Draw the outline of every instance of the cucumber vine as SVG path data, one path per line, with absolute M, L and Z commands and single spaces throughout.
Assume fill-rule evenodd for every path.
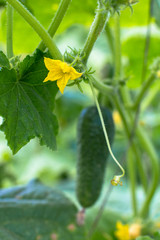
M 43 68 L 43 75 L 47 74 L 47 71 L 44 67 L 43 61 L 44 57 L 50 57 L 56 60 L 64 61 L 75 69 L 79 73 L 84 73 L 73 82 L 68 84 L 67 86 L 77 85 L 79 89 L 83 92 L 81 85 L 82 81 L 89 84 L 95 101 L 101 122 L 108 148 L 113 159 L 122 171 L 122 175 L 116 175 L 111 182 L 113 186 L 121 183 L 120 179 L 124 176 L 125 171 L 114 155 L 112 151 L 106 130 L 100 106 L 96 96 L 95 89 L 97 89 L 105 98 L 110 100 L 118 111 L 122 121 L 126 138 L 128 141 L 128 155 L 132 157 L 127 159 L 128 163 L 129 175 L 130 180 L 133 211 L 134 216 L 145 218 L 148 214 L 151 202 L 155 193 L 157 187 L 159 174 L 158 156 L 154 146 L 150 138 L 138 121 L 135 125 L 136 111 L 141 103 L 153 82 L 160 78 L 160 61 L 158 58 L 153 66 L 152 65 L 150 76 L 144 80 L 137 95 L 133 97 L 125 81 L 121 80 L 126 78 L 123 73 L 121 53 L 120 20 L 124 8 L 129 7 L 133 11 L 132 5 L 138 2 L 135 0 L 98 0 L 95 12 L 95 17 L 83 47 L 82 49 L 78 50 L 70 48 L 70 52 L 66 51 L 63 56 L 53 38 L 61 23 L 72 0 L 61 0 L 59 7 L 47 31 L 40 23 L 25 7 L 19 0 L 7 0 L 7 56 L 11 63 L 14 57 L 13 50 L 13 10 L 17 11 L 33 29 L 39 36 L 41 40 L 35 53 L 32 57 L 28 57 L 18 64 L 18 68 L 9 69 L 7 60 L 5 58 L 5 69 L 7 76 L 12 80 L 7 84 L 14 83 L 18 83 L 21 88 L 27 93 L 25 78 L 31 67 L 32 73 L 40 71 L 37 66 Z M 115 73 L 113 79 L 107 84 L 100 81 L 94 76 L 94 69 L 88 68 L 87 63 L 96 41 L 102 31 L 105 31 L 108 38 L 114 62 Z M 134 160 L 136 161 L 139 172 L 140 180 L 146 194 L 142 207 L 138 210 L 136 198 L 135 179 L 134 175 L 135 173 Z M 141 155 L 137 148 L 137 143 L 140 144 L 142 149 L 148 154 L 152 168 L 152 182 L 147 190 L 148 182 L 141 160 Z M 48 141 L 53 138 L 43 138 L 44 131 L 41 127 L 44 123 L 42 115 L 41 119 L 42 121 L 37 132 L 29 135 L 22 146 L 18 147 L 13 146 L 16 152 L 29 140 L 35 136 L 40 137 L 40 142 L 52 148 L 52 144 Z M 51 127 L 55 135 L 57 131 L 57 123 L 54 116 L 51 111 L 54 104 L 54 100 L 50 100 L 49 105 L 49 110 L 48 115 L 50 120 L 49 127 L 53 123 L 52 118 L 54 119 L 56 127 Z M 35 77 L 32 83 L 34 75 L 29 81 L 28 87 L 39 88 L 44 84 L 41 81 L 40 85 Z M 112 34 L 107 21 L 114 16 L 114 33 Z M 5 120 L 1 130 L 8 131 L 8 127 Z M 54 98 L 58 90 L 54 84 L 52 91 Z M 45 109 L 48 95 L 43 101 L 39 98 L 43 102 L 42 110 Z M 44 87 L 50 93 L 52 87 L 47 83 Z M 9 137 L 8 141 L 12 143 L 12 137 Z M 1 115 L 5 118 L 7 118 L 3 112 Z M 35 95 L 40 92 L 38 89 Z M 133 167 L 133 174 L 130 172 Z M 23 69 L 25 64 L 27 69 Z

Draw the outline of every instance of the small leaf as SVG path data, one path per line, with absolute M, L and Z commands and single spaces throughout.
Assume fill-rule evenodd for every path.
M 0 115 L 5 119 L 0 127 L 0 130 L 4 131 L 9 145 L 14 154 L 34 137 L 39 137 L 41 145 L 45 145 L 44 144 L 53 150 L 56 148 L 56 144 L 55 135 L 57 134 L 58 126 L 57 121 L 55 115 L 51 112 L 53 111 L 54 103 L 55 96 L 58 90 L 56 84 L 51 82 L 44 84 L 43 81 L 47 74 L 47 71 L 44 65 L 43 58 L 43 52 L 38 51 L 32 56 L 27 56 L 24 60 L 20 65 L 20 70 L 16 73 L 15 69 L 10 70 L 6 68 L 2 68 L 0 72 Z
M 1 51 L 0 52 L 0 67 L 5 67 L 10 68 L 9 60 L 8 59 L 5 54 Z

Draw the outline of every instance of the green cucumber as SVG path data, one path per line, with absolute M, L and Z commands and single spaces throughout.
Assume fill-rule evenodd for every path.
M 95 203 L 99 196 L 102 188 L 105 171 L 108 155 L 109 157 L 109 152 L 104 135 L 98 112 L 96 107 L 92 106 L 85 109 L 81 112 L 78 123 L 77 146 L 78 148 L 77 177 L 76 191 L 78 200 L 82 207 L 86 208 L 91 206 Z M 114 137 L 115 129 L 113 119 L 110 110 L 102 106 L 101 109 L 105 124 L 109 139 L 111 145 Z

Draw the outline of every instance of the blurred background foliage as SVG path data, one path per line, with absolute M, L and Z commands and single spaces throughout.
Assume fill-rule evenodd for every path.
M 82 109 L 93 104 L 93 100 L 87 84 L 82 84 L 85 93 L 80 93 L 76 87 L 66 88 L 63 96 L 58 93 L 55 109 L 60 124 L 59 133 L 57 139 L 57 151 L 53 152 L 44 147 L 40 146 L 37 139 L 30 141 L 30 143 L 13 156 L 11 152 L 7 146 L 5 138 L 2 132 L 0 134 L 0 187 L 3 188 L 15 185 L 27 183 L 30 179 L 37 178 L 48 185 L 53 186 L 66 192 L 77 204 L 75 194 L 76 164 L 76 129 L 77 119 Z M 129 8 L 121 12 L 121 22 L 122 58 L 125 75 L 127 79 L 127 85 L 132 89 L 138 88 L 141 84 L 142 67 L 146 37 L 149 7 L 149 0 L 140 0 L 137 4 L 133 6 L 133 14 Z M 63 53 L 70 47 L 80 49 L 84 43 L 95 14 L 96 4 L 97 0 L 73 0 L 61 25 L 56 34 L 55 39 L 60 49 Z M 98 229 L 93 238 L 95 240 L 103 239 L 114 240 L 107 236 L 109 230 L 113 232 L 117 219 L 121 220 L 123 213 L 124 217 L 131 213 L 131 201 L 129 191 L 129 186 L 126 175 L 123 187 L 118 187 L 111 192 L 108 203 L 101 222 Z M 150 90 L 149 95 L 144 101 L 142 105 L 143 110 L 140 117 L 141 122 L 149 133 L 158 152 L 160 155 L 160 142 L 159 138 L 160 132 L 160 93 L 158 93 L 160 86 L 160 82 L 155 82 Z M 24 56 L 29 53 L 33 52 L 40 42 L 40 39 L 27 23 L 14 10 L 14 26 L 13 41 L 14 53 Z M 112 68 L 112 58 L 109 43 L 105 31 L 104 31 L 96 43 L 88 64 L 96 70 L 96 74 L 99 79 L 107 78 L 111 72 L 110 67 Z M 48 0 L 46 5 L 43 0 L 23 0 L 23 2 L 30 11 L 35 15 L 45 28 L 47 28 L 58 7 L 60 0 Z M 153 63 L 154 58 L 160 55 L 160 1 L 155 0 L 153 16 L 151 23 L 151 39 L 148 58 L 148 66 Z M 116 135 L 113 147 L 116 156 L 118 156 L 121 163 L 125 166 L 125 153 L 127 146 L 120 118 L 114 110 L 114 118 L 116 126 Z M 107 171 L 103 193 L 101 198 L 92 210 L 89 210 L 88 224 L 91 225 L 91 220 L 103 197 L 117 168 L 111 159 L 108 160 Z M 6 16 L 5 1 L 0 0 L 0 49 L 6 51 L 5 47 L 6 37 Z M 152 204 L 152 211 L 151 216 L 156 219 L 160 219 L 160 210 L 158 197 L 157 193 Z M 138 199 L 140 206 L 143 199 L 143 192 L 140 186 L 137 190 L 138 195 Z M 114 25 L 114 17 L 108 22 L 111 29 Z M 144 156 L 145 160 L 147 164 L 147 156 Z M 150 172 L 148 165 L 148 178 Z M 111 214 L 112 209 L 115 213 Z

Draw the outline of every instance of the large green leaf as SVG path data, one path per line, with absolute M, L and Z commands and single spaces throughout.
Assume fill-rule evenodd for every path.
M 54 190 L 53 189 L 43 185 L 36 180 L 30 182 L 26 187 L 20 188 L 15 191 L 15 189 L 5 189 L 0 191 L 0 237 L 3 236 L 2 240 L 65 240 L 85 240 L 84 231 L 84 227 L 78 227 L 76 223 L 76 219 L 77 209 L 72 202 L 61 193 Z
M 46 145 L 54 150 L 56 147 L 56 143 L 55 136 L 57 133 L 58 126 L 56 118 L 54 114 L 52 113 L 54 105 L 54 99 L 58 89 L 55 82 L 49 82 L 44 85 L 43 81 L 47 74 L 47 71 L 44 65 L 43 56 L 43 52 L 38 51 L 32 56 L 27 56 L 21 64 L 17 72 L 13 69 L 2 68 L 0 72 L 0 114 L 4 119 L 3 123 L 0 127 L 1 130 L 4 131 L 9 145 L 13 152 L 15 153 L 33 138 L 37 136 L 40 140 L 41 145 Z

